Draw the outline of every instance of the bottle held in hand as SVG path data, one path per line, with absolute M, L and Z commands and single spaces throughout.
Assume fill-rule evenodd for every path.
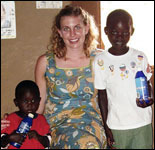
M 141 104 L 143 104 L 143 100 L 145 100 L 146 103 L 149 103 L 149 98 L 148 100 L 149 94 L 147 81 L 147 77 L 146 77 L 141 69 L 142 68 L 138 68 L 138 70 L 136 74 L 135 79 L 136 87 L 137 97 L 140 101 Z
M 28 116 L 25 117 L 21 122 L 16 131 L 16 133 L 27 133 L 31 128 L 34 115 L 31 113 L 29 113 Z M 18 143 L 12 142 L 10 144 L 17 148 L 20 148 L 22 146 Z

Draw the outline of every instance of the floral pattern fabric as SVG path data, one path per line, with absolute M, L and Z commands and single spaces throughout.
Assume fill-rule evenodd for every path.
M 47 120 L 50 125 L 52 139 L 51 148 L 58 149 L 102 149 L 106 148 L 106 139 L 101 117 L 97 101 L 97 93 L 94 88 L 94 80 L 92 70 L 92 62 L 96 52 L 95 50 L 91 55 L 91 60 L 89 66 L 78 68 L 57 68 L 55 60 L 53 53 L 48 52 L 46 55 L 47 59 L 47 66 L 45 76 L 47 83 L 47 98 L 45 106 L 45 110 L 44 114 Z

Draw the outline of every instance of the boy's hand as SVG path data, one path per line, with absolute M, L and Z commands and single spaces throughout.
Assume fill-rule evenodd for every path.
M 117 148 L 113 147 L 113 144 L 115 144 L 111 130 L 107 127 L 103 127 L 105 128 L 105 131 L 107 139 L 107 144 L 110 149 L 115 149 Z
M 47 136 L 41 136 L 41 135 L 37 133 L 38 132 L 34 130 L 30 130 L 27 134 L 29 138 L 30 139 L 34 138 L 35 139 L 41 143 L 45 148 L 49 146 L 49 144 L 50 144 L 48 139 Z
M 20 133 L 16 133 L 16 131 L 13 131 L 9 136 L 9 142 L 15 142 L 21 144 L 23 143 L 26 137 L 25 134 Z
M 34 139 L 38 140 L 39 136 L 41 136 L 37 133 L 38 132 L 34 130 L 30 130 L 27 134 L 29 138 L 30 139 L 34 138 Z
M 145 100 L 142 100 L 143 103 L 142 104 L 138 98 L 137 97 L 136 102 L 138 107 L 144 108 L 152 105 L 154 101 L 153 102 L 153 98 L 149 98 L 149 103 L 146 103 Z

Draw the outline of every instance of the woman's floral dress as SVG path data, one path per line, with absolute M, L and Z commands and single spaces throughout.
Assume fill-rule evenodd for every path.
M 51 133 L 52 139 L 51 148 L 54 149 L 102 149 L 106 148 L 106 139 L 101 117 L 99 109 L 97 102 L 97 93 L 94 88 L 93 82 L 92 63 L 94 57 L 96 52 L 94 51 L 91 55 L 90 65 L 86 67 L 65 69 L 63 68 L 57 68 L 53 53 L 46 53 L 47 61 L 47 66 L 45 76 L 47 83 L 47 100 L 45 106 L 45 110 L 44 114 L 51 128 Z

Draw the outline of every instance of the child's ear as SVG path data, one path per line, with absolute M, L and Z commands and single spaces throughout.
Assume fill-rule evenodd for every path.
M 133 31 L 131 31 L 131 35 L 133 35 L 134 31 L 134 30 L 133 26 L 131 30 Z
M 108 32 L 108 27 L 105 27 L 104 30 L 104 31 L 107 36 Z
M 18 101 L 15 97 L 14 102 L 15 106 L 18 106 Z

